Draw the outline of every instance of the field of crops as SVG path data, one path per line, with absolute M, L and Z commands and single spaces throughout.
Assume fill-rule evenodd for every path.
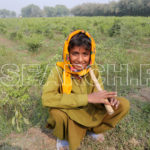
M 35 126 L 44 127 L 48 114 L 47 108 L 43 108 L 41 104 L 41 98 L 42 86 L 45 82 L 50 72 L 51 68 L 58 60 L 61 61 L 64 42 L 69 33 L 77 29 L 82 29 L 89 32 L 92 35 L 96 42 L 96 60 L 103 78 L 104 84 L 106 90 L 117 90 L 120 96 L 124 96 L 130 100 L 131 106 L 130 112 L 126 118 L 118 124 L 116 128 L 106 134 L 106 139 L 104 143 L 100 144 L 90 140 L 89 138 L 85 138 L 82 144 L 82 149 L 99 149 L 106 150 L 107 145 L 113 149 L 126 150 L 146 150 L 150 149 L 150 123 L 150 98 L 150 79 L 150 25 L 150 17 L 59 17 L 55 18 L 30 18 L 0 19 L 0 103 L 0 141 L 6 138 L 12 131 L 19 132 L 23 132 L 28 129 Z

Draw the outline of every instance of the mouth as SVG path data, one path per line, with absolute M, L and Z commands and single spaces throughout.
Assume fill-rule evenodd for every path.
M 74 64 L 74 67 L 77 69 L 84 69 L 85 65 L 86 64 Z

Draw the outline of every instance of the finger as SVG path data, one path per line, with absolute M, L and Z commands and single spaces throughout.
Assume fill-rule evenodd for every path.
M 105 90 L 101 90 L 97 92 L 101 92 L 104 93 L 108 91 Z
M 115 93 L 107 93 L 106 92 L 107 96 L 111 96 L 112 94 L 113 97 L 117 97 L 117 94 Z
M 109 94 L 117 95 L 117 92 L 106 92 Z
M 116 98 L 116 95 L 105 95 L 106 98 Z
M 116 102 L 115 98 L 111 98 L 111 105 L 114 106 L 115 106 Z
M 113 99 L 115 99 L 111 97 L 110 100 L 110 104 L 113 105 Z
M 115 104 L 115 109 L 118 109 L 120 102 L 118 100 L 116 106 Z
M 115 105 L 119 102 L 118 101 L 115 97 L 113 100 L 113 105 Z
M 117 96 L 116 93 L 112 92 L 111 93 L 107 92 L 103 94 L 106 96 L 110 96 L 109 97 L 111 96 L 116 97 Z
M 102 91 L 106 92 L 108 91 L 104 90 Z

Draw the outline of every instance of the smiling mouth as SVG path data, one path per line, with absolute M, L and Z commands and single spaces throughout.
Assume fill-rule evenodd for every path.
M 84 65 L 79 64 L 74 64 L 75 67 L 83 67 L 85 65 L 83 64 Z
M 75 68 L 80 70 L 84 69 L 84 65 L 86 64 L 81 65 L 79 64 L 74 64 L 74 66 Z

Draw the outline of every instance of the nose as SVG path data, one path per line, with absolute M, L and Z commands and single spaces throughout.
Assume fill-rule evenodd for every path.
M 79 60 L 78 58 L 79 63 L 82 63 L 83 59 L 82 55 L 79 55 Z

